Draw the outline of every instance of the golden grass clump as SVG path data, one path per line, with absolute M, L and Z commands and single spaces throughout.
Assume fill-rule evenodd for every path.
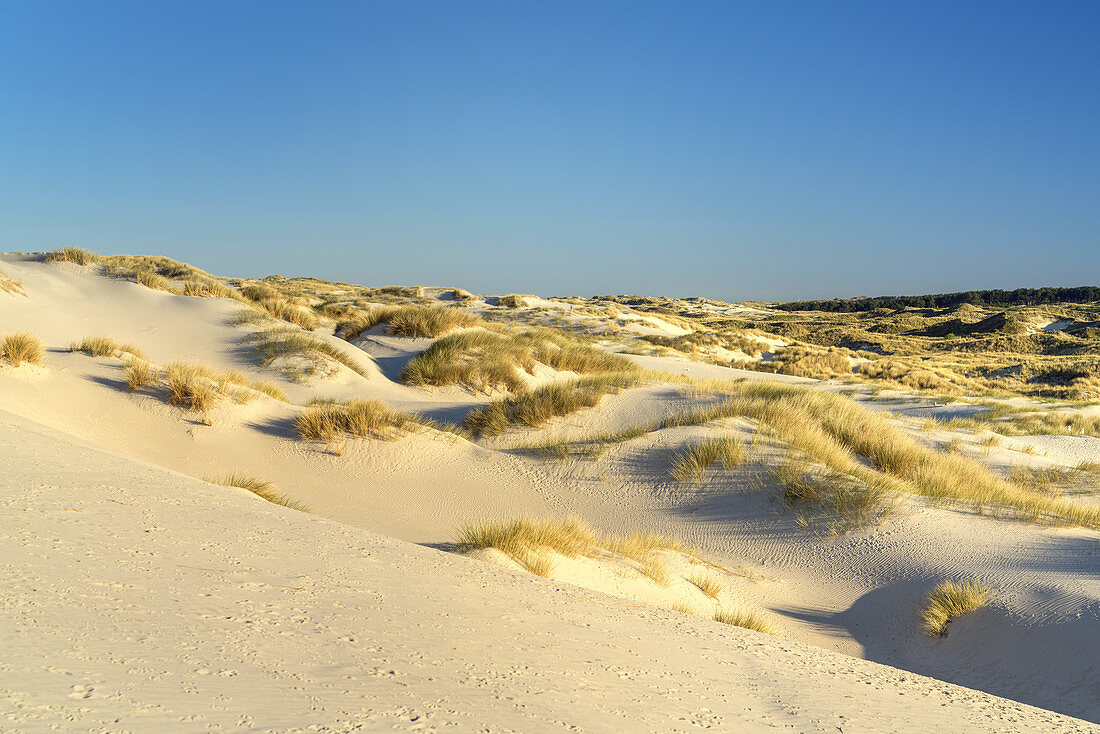
M 497 305 L 502 307 L 511 308 L 524 308 L 528 306 L 528 301 L 526 297 L 518 294 L 511 294 L 502 296 L 498 300 Z
M 570 558 L 587 553 L 599 546 L 598 536 L 586 525 L 577 518 L 570 517 L 563 520 L 549 520 L 539 521 L 524 519 L 502 522 L 489 521 L 476 524 L 466 524 L 458 531 L 457 546 L 461 552 L 492 547 L 509 555 L 532 549 L 548 549 Z
M 284 299 L 277 298 L 269 300 L 260 301 L 255 304 L 269 314 L 277 318 L 299 326 L 304 329 L 310 330 L 316 327 L 318 322 L 316 316 L 309 310 L 303 307 L 295 305 Z
M 658 535 L 638 533 L 622 536 L 598 534 L 577 518 L 569 517 L 562 520 L 534 520 L 526 518 L 504 522 L 488 521 L 463 525 L 457 532 L 457 549 L 464 552 L 480 549 L 493 548 L 504 553 L 528 570 L 539 575 L 546 575 L 552 566 L 546 552 L 551 551 L 567 557 L 608 555 L 630 561 L 637 572 L 661 585 L 667 585 L 671 580 L 666 566 L 653 552 L 659 550 L 680 550 L 682 546 L 679 540 Z M 547 573 L 540 573 L 536 569 L 546 569 Z
M 135 271 L 134 276 L 136 282 L 141 285 L 154 290 L 158 290 L 168 292 L 173 292 L 171 282 L 165 277 L 150 269 L 142 269 Z
M 816 472 L 799 462 L 790 462 L 780 465 L 774 472 L 774 477 L 779 487 L 779 498 L 784 505 L 798 513 L 797 518 L 800 525 L 807 528 L 824 522 L 832 533 L 837 534 L 875 524 L 887 514 L 890 506 L 888 492 L 882 486 L 869 486 L 861 483 L 849 476 L 834 471 Z
M 254 396 L 254 392 L 259 392 L 278 400 L 285 401 L 287 396 L 276 386 L 265 382 L 251 380 L 244 373 L 232 370 L 219 371 L 204 365 L 175 362 L 167 366 L 164 375 L 168 390 L 168 403 L 200 412 L 207 412 L 225 397 L 237 403 L 248 403 Z
M 542 363 L 559 370 L 586 374 L 625 373 L 637 371 L 635 365 L 623 356 L 601 351 L 554 330 L 542 328 L 527 328 L 516 331 L 472 330 L 443 337 L 408 363 L 402 373 L 402 380 L 413 385 L 441 385 L 460 384 L 476 390 L 506 389 L 514 392 L 522 390 L 526 385 L 519 372 L 534 373 L 537 363 Z
M 277 359 L 295 356 L 305 360 L 307 365 L 300 370 L 307 377 L 325 371 L 325 364 L 330 360 L 342 364 L 358 374 L 365 377 L 369 374 L 360 362 L 344 351 L 317 335 L 286 328 L 284 329 L 271 329 L 258 332 L 251 337 L 262 365 L 269 366 Z
M 707 439 L 690 445 L 675 453 L 670 460 L 670 472 L 677 481 L 700 481 L 704 478 L 706 469 L 712 464 L 720 460 L 725 468 L 732 468 L 742 464 L 746 456 L 743 444 L 735 438 L 727 436 L 726 437 Z
M 245 489 L 269 502 L 303 512 L 311 512 L 310 508 L 305 504 L 291 498 L 285 494 L 278 491 L 276 487 L 269 481 L 235 472 L 222 476 L 206 480 L 213 483 Z
M 46 253 L 43 258 L 43 262 L 72 262 L 76 264 L 84 266 L 93 264 L 100 261 L 100 256 L 85 249 L 76 247 L 66 247 L 55 249 Z
M 435 305 L 403 305 L 399 306 L 376 306 L 338 325 L 337 330 L 345 339 L 352 340 L 379 324 L 388 323 L 389 332 L 397 336 L 434 338 L 445 334 L 455 329 L 475 326 L 482 323 L 480 318 L 460 308 Z
M 425 424 L 412 416 L 392 409 L 379 400 L 355 400 L 345 403 L 331 403 L 305 408 L 293 422 L 303 440 L 317 439 L 330 443 L 343 436 L 370 438 L 395 439 L 404 431 L 410 431 Z
M 723 589 L 722 584 L 709 575 L 700 572 L 694 574 L 688 579 L 690 583 L 694 585 L 704 594 L 708 597 L 716 600 Z
M 183 286 L 183 295 L 198 297 L 230 297 L 235 292 L 223 283 L 217 280 L 200 276 L 193 276 L 184 281 Z
M 992 588 L 986 583 L 974 579 L 963 582 L 944 582 L 938 585 L 930 592 L 924 608 L 921 613 L 924 629 L 929 635 L 939 637 L 946 636 L 946 628 L 953 619 L 984 606 L 992 595 Z
M 159 378 L 159 370 L 150 363 L 142 359 L 132 359 L 125 365 L 124 374 L 126 378 L 126 385 L 128 390 L 136 390 L 154 383 Z
M 726 610 L 722 609 L 715 612 L 713 617 L 715 621 L 775 636 L 776 632 L 773 624 L 761 613 L 756 611 L 743 609 Z
M 77 342 L 72 342 L 69 346 L 70 352 L 82 352 L 94 357 L 114 356 L 118 354 L 122 355 L 126 354 L 143 359 L 145 354 L 134 345 L 120 343 L 108 337 L 98 336 L 100 337 L 89 337 Z
M 45 351 L 41 341 L 31 333 L 25 331 L 21 331 L 5 335 L 0 341 L 0 357 L 13 367 L 17 367 L 24 363 L 39 365 L 43 363 Z
M 586 376 L 567 382 L 557 382 L 532 390 L 523 391 L 509 397 L 494 401 L 468 413 L 463 426 L 474 435 L 498 435 L 511 425 L 539 426 L 554 417 L 568 415 L 584 408 L 596 406 L 605 394 L 624 389 L 637 384 L 637 377 L 631 374 L 611 374 Z

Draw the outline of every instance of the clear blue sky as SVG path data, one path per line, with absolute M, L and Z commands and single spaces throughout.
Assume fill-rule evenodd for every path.
M 479 292 L 632 293 L 773 300 L 1100 283 L 1100 2 L 521 2 L 67 2 L 0 0 L 0 249 L 31 251 L 76 244 L 102 252 L 165 254 L 225 275 L 310 275 L 366 283 L 459 285 Z

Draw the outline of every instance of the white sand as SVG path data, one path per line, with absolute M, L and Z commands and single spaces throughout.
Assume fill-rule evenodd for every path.
M 373 335 L 357 344 L 370 375 L 300 386 L 259 367 L 240 340 L 247 330 L 227 324 L 241 304 L 157 293 L 80 268 L 0 255 L 0 267 L 25 283 L 26 297 L 0 293 L 0 331 L 28 328 L 49 347 L 46 368 L 0 368 L 0 453 L 13 520 L 3 555 L 19 591 L 5 596 L 5 639 L 27 640 L 0 670 L 6 697 L 20 703 L 18 731 L 34 731 L 77 717 L 79 731 L 119 715 L 133 731 L 149 731 L 190 714 L 231 729 L 245 715 L 262 731 L 318 723 L 343 732 L 365 707 L 378 719 L 360 719 L 365 727 L 489 723 L 494 730 L 551 729 L 566 721 L 586 731 L 691 729 L 711 720 L 725 729 L 788 725 L 801 731 L 958 729 L 1034 730 L 1087 725 L 832 652 L 879 661 L 1095 721 L 1100 719 L 1100 585 L 1096 563 L 1100 534 L 1003 521 L 911 503 L 882 527 L 829 540 L 802 532 L 763 494 L 745 488 L 773 456 L 760 444 L 749 467 L 689 487 L 670 481 L 666 458 L 684 442 L 716 430 L 702 426 L 660 431 L 611 448 L 598 460 L 546 461 L 495 449 L 548 436 L 578 437 L 648 421 L 706 399 L 668 384 L 611 395 L 595 409 L 483 446 L 431 431 L 395 442 L 349 441 L 342 457 L 296 439 L 290 424 L 300 408 L 268 399 L 215 410 L 212 427 L 154 397 L 122 390 L 120 361 L 67 352 L 68 341 L 99 334 L 134 343 L 159 362 L 188 357 L 281 383 L 299 406 L 312 396 L 377 397 L 399 408 L 455 420 L 487 398 L 455 389 L 412 389 L 394 381 L 401 365 L 428 342 Z M 606 531 L 648 530 L 678 535 L 727 566 L 748 565 L 765 578 L 737 591 L 780 620 L 782 641 L 547 581 L 404 542 L 445 543 L 460 522 L 478 517 L 561 516 L 569 512 Z M 990 607 L 953 622 L 946 640 L 921 634 L 915 617 L 923 596 L 937 581 L 977 574 L 1000 589 Z M 232 471 L 265 477 L 315 510 L 311 517 L 267 505 L 246 494 L 188 479 Z M 772 379 L 816 385 L 814 381 L 653 357 L 633 358 L 647 368 L 697 377 Z M 1066 459 L 1097 458 L 1092 443 L 1073 447 Z M 73 684 L 95 688 L 89 699 L 67 699 Z M 747 423 L 732 422 L 721 429 L 751 437 Z M 49 650 L 62 663 L 42 662 L 34 650 Z
M 171 730 L 348 731 L 356 730 L 627 731 L 765 730 L 784 726 L 799 731 L 1088 731 L 1084 722 L 894 669 L 513 572 L 270 505 L 239 490 L 217 487 L 92 448 L 24 420 L 0 413 L 4 466 L 14 468 L 0 476 L 0 520 L 6 593 L 0 599 L 5 655 L 0 667 L 0 707 L 6 732 L 75 731 L 147 732 Z

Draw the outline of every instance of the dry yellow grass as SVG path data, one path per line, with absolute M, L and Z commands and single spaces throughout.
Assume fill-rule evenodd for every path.
M 344 436 L 367 438 L 395 439 L 403 432 L 411 431 L 425 424 L 412 416 L 389 408 L 379 400 L 353 400 L 347 403 L 333 403 L 314 406 L 304 409 L 295 420 L 294 425 L 303 440 L 317 439 L 330 443 Z
M 866 485 L 846 475 L 833 471 L 817 471 L 798 461 L 791 461 L 778 466 L 773 474 L 779 489 L 779 497 L 783 504 L 796 512 L 799 524 L 808 529 L 823 524 L 833 535 L 872 525 L 881 520 L 890 509 L 888 492 L 881 486 Z
M 202 276 L 192 276 L 183 282 L 183 295 L 197 297 L 231 297 L 234 291 L 220 281 Z
M 511 425 L 539 426 L 554 417 L 568 415 L 584 408 L 595 406 L 604 395 L 638 384 L 634 374 L 587 375 L 568 382 L 557 382 L 537 389 L 520 392 L 512 396 L 492 402 L 467 414 L 463 426 L 474 435 L 498 435 Z
M 688 580 L 692 584 L 696 586 L 703 594 L 712 599 L 717 599 L 723 588 L 720 582 L 719 582 L 712 577 L 704 573 L 699 572 L 692 575 Z
M 85 249 L 76 247 L 65 247 L 56 249 L 46 253 L 43 258 L 43 262 L 71 262 L 81 265 L 89 265 L 100 261 L 100 256 Z
M 726 436 L 696 442 L 676 452 L 670 460 L 670 472 L 677 481 L 700 481 L 704 478 L 706 469 L 712 464 L 720 460 L 727 469 L 740 465 L 744 461 L 745 453 L 743 444 L 735 438 Z
M 776 634 L 774 626 L 761 612 L 744 609 L 736 609 L 732 610 L 717 610 L 714 614 L 713 619 L 718 622 L 772 635 Z
M 666 565 L 653 552 L 660 550 L 679 550 L 682 546 L 677 539 L 653 534 L 635 533 L 627 535 L 602 535 L 594 531 L 576 517 L 569 517 L 563 520 L 536 520 L 525 518 L 506 522 L 488 521 L 464 524 L 457 532 L 457 547 L 461 552 L 494 547 L 527 568 L 532 563 L 531 559 L 549 551 L 571 558 L 581 555 L 590 556 L 609 554 L 613 557 L 630 561 L 637 572 L 661 585 L 670 583 L 670 576 Z
M 258 392 L 285 402 L 286 396 L 277 386 L 248 378 L 244 373 L 233 370 L 216 370 L 204 365 L 179 362 L 173 362 L 164 370 L 164 378 L 168 391 L 168 402 L 173 405 L 179 405 L 204 414 L 226 397 L 237 403 L 248 403 Z
M 285 494 L 278 491 L 276 487 L 269 481 L 235 472 L 222 476 L 205 480 L 217 484 L 245 489 L 267 501 L 276 504 L 292 509 L 304 512 L 311 512 L 310 508 L 305 504 L 291 498 Z
M 506 389 L 515 392 L 525 389 L 521 372 L 533 373 L 538 362 L 559 370 L 575 372 L 579 374 L 601 374 L 636 371 L 635 365 L 625 358 L 599 350 L 554 330 L 542 328 L 503 329 L 491 326 L 492 330 L 472 330 L 443 337 L 407 364 L 402 374 L 402 380 L 415 385 L 441 385 L 460 384 L 478 390 Z
M 944 582 L 936 586 L 930 593 L 921 614 L 925 631 L 932 636 L 942 637 L 946 635 L 946 628 L 951 621 L 959 616 L 975 610 L 985 605 L 993 593 L 991 587 L 983 582 L 975 580 L 962 582 Z
M 169 292 L 173 292 L 171 282 L 166 278 L 154 271 L 146 269 L 135 271 L 134 275 L 135 281 L 139 284 L 151 289 Z
M 132 359 L 127 362 L 124 370 L 124 374 L 126 378 L 126 385 L 128 390 L 136 390 L 154 383 L 159 377 L 159 370 L 152 364 L 142 359 Z
M 358 374 L 365 377 L 369 374 L 360 361 L 317 335 L 288 328 L 259 331 L 250 338 L 264 367 L 270 365 L 276 360 L 287 357 L 299 357 L 304 360 L 305 365 L 292 371 L 295 377 L 308 377 L 323 372 L 328 360 L 342 364 Z
M 1100 528 L 1100 509 L 1029 490 L 991 474 L 985 467 L 963 456 L 940 453 L 926 447 L 889 422 L 883 415 L 869 411 L 847 397 L 799 386 L 760 381 L 698 381 L 665 375 L 667 381 L 683 382 L 727 397 L 703 408 L 678 414 L 652 425 L 651 428 L 703 424 L 720 418 L 745 417 L 756 420 L 776 437 L 834 471 L 845 474 L 867 486 L 928 496 L 934 499 L 971 507 L 979 513 L 991 508 L 1016 519 Z
M 388 323 L 390 333 L 397 336 L 410 337 L 436 337 L 441 336 L 457 328 L 472 327 L 482 323 L 480 318 L 460 308 L 435 305 L 404 305 L 400 306 L 377 306 L 338 324 L 337 330 L 344 339 L 352 340 L 379 324 Z
M 95 357 L 113 356 L 117 354 L 121 356 L 127 354 L 144 359 L 144 353 L 134 345 L 120 343 L 108 337 L 99 336 L 97 337 L 88 337 L 78 342 L 74 342 L 69 345 L 70 352 L 82 352 Z
M 25 331 L 21 331 L 5 335 L 0 341 L 0 357 L 13 367 L 17 367 L 24 363 L 33 364 L 41 364 L 44 360 L 44 348 L 41 341 L 31 333 Z

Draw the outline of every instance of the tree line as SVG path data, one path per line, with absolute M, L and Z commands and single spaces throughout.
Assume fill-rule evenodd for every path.
M 963 304 L 986 306 L 1039 305 L 1062 303 L 1090 303 L 1100 301 L 1100 286 L 1081 286 L 1065 288 L 1048 287 L 1038 288 L 1023 288 L 1012 290 L 983 290 L 914 296 L 884 296 L 865 298 L 801 301 L 779 304 L 777 308 L 788 311 L 860 312 L 883 308 L 891 309 L 908 308 L 953 308 Z

